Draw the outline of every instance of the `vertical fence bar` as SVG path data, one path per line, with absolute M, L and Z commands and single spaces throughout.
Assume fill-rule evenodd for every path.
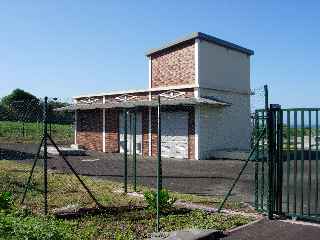
M 298 153 L 297 146 L 297 112 L 295 109 L 294 114 L 294 201 L 293 203 L 294 215 L 296 215 L 297 209 L 297 157 Z
M 268 92 L 268 86 L 266 85 L 264 85 L 264 89 L 265 103 L 265 111 L 269 110 L 268 109 L 269 104 L 268 101 L 269 100 L 268 95 L 269 95 Z
M 48 161 L 47 150 L 47 136 L 48 132 L 47 125 L 48 104 L 47 106 L 48 97 L 45 97 L 44 106 L 44 113 L 43 117 L 44 127 L 43 133 L 44 139 L 43 147 L 44 149 L 43 156 L 44 164 L 43 162 L 44 174 L 44 214 L 47 215 L 48 213 L 48 172 L 47 159 Z
M 279 116 L 278 114 L 278 162 L 279 160 L 278 169 L 278 193 L 278 212 L 281 216 L 282 212 L 282 199 L 283 179 L 283 110 L 280 109 L 278 112 Z
M 308 169 L 308 206 L 307 208 L 308 214 L 309 217 L 311 212 L 310 206 L 311 202 L 311 137 L 312 133 L 311 124 L 311 119 L 312 113 L 311 115 L 311 110 L 308 110 L 308 120 L 309 122 L 308 127 L 309 139 L 308 137 L 309 142 L 308 161 L 309 164 Z
M 128 114 L 126 109 L 125 108 L 124 115 L 124 148 L 124 192 L 127 193 L 128 189 L 128 156 L 127 141 L 128 143 L 127 134 L 127 126 L 128 128 L 127 119 L 127 114 Z
M 266 120 L 268 116 L 269 102 L 268 86 L 266 85 L 264 85 L 264 98 L 265 96 L 264 102 L 265 104 L 263 114 L 263 122 L 262 120 L 263 128 L 266 124 L 266 133 L 263 137 L 262 139 L 263 143 L 263 156 L 261 169 L 262 173 L 261 185 L 262 183 L 261 192 L 262 193 L 261 200 L 261 204 L 263 210 L 264 208 L 264 203 L 265 185 L 265 160 L 269 157 L 265 155 L 269 154 L 265 152 L 265 145 L 266 139 L 268 142 L 268 137 L 264 137 L 267 136 L 268 136 L 267 120 Z M 268 150 L 268 147 L 267 148 Z
M 259 208 L 259 156 L 260 142 L 258 138 L 259 134 L 259 111 L 255 111 L 255 119 L 256 123 L 255 132 L 255 136 L 257 147 L 256 153 L 255 156 L 255 207 L 257 211 Z
M 274 118 L 272 110 L 268 110 L 268 120 L 267 124 L 268 136 L 268 218 L 271 219 L 273 218 L 273 189 L 274 181 L 273 183 L 274 178 L 273 173 L 273 161 L 274 155 L 273 157 L 274 151 L 273 153 L 274 145 Z
M 136 147 L 136 122 L 137 118 L 136 116 L 137 114 L 135 109 L 133 117 L 133 175 L 134 191 L 135 193 L 137 190 L 137 164 Z
M 300 181 L 301 187 L 300 185 L 301 196 L 300 207 L 300 211 L 301 217 L 304 213 L 304 183 L 304 160 L 305 156 L 304 151 L 304 110 L 301 110 L 301 155 L 300 178 L 301 178 Z
M 160 211 L 159 200 L 160 202 L 159 196 L 160 192 L 162 189 L 162 180 L 161 161 L 161 107 L 160 96 L 158 96 L 158 140 L 158 149 L 157 156 L 158 154 L 157 165 L 157 195 L 156 202 L 157 210 L 156 231 L 159 232 L 160 228 Z
M 316 186 L 315 203 L 315 213 L 318 214 L 318 209 L 319 191 L 319 175 L 318 171 L 319 165 L 319 153 L 318 155 L 319 147 L 319 119 L 318 115 L 319 111 L 317 109 L 316 111 L 316 131 L 315 135 L 316 135 L 315 139 L 316 145 Z
M 282 162 L 282 114 L 282 110 L 278 108 L 275 112 L 276 124 L 276 134 L 275 139 L 276 145 L 275 158 L 275 182 L 274 187 L 276 196 L 275 200 L 276 212 L 281 215 L 282 209 Z
M 260 198 L 261 209 L 264 210 L 264 194 L 265 188 L 264 190 L 265 180 L 265 135 L 263 135 L 262 140 L 262 154 L 261 171 L 261 200 Z M 264 130 L 265 126 L 265 115 L 266 111 L 262 111 L 262 127 Z
M 287 214 L 289 214 L 290 210 L 290 180 L 291 156 L 291 136 L 290 131 L 291 133 L 290 115 L 290 110 L 288 110 L 287 113 L 287 144 L 286 148 L 287 152 Z

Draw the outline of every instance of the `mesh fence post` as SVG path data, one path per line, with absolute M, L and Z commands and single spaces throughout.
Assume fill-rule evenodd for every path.
M 127 162 L 128 158 L 127 147 L 127 111 L 125 108 L 124 115 L 124 191 L 126 194 L 128 190 L 127 186 L 128 176 L 128 169 Z
M 133 174 L 134 188 L 134 192 L 138 191 L 137 190 L 137 164 L 136 147 L 136 130 L 137 132 L 136 125 L 137 115 L 136 110 L 134 110 L 133 121 Z
M 46 216 L 48 213 L 48 169 L 47 162 L 48 158 L 47 151 L 47 121 L 48 107 L 47 105 L 48 97 L 45 97 L 44 102 L 44 115 L 43 119 L 44 127 L 43 134 L 44 138 L 44 142 L 43 146 L 44 150 L 43 156 L 44 160 L 43 166 L 44 174 L 44 212 Z
M 158 139 L 157 148 L 158 146 L 157 159 L 157 200 L 156 198 L 157 213 L 156 231 L 159 232 L 160 228 L 160 213 L 159 198 L 160 192 L 162 189 L 162 180 L 161 161 L 161 109 L 160 94 L 158 97 L 158 136 L 157 141 Z

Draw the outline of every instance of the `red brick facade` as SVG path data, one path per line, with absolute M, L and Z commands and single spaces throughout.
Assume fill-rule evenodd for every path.
M 184 85 L 191 84 L 195 84 L 195 46 L 194 40 L 185 43 L 178 46 L 173 47 L 152 55 L 151 58 L 151 77 L 152 75 L 151 86 L 152 88 L 168 86 Z
M 142 110 L 142 152 L 143 156 L 148 156 L 149 154 L 149 112 L 148 108 L 146 108 Z
M 108 152 L 113 152 L 111 153 L 119 152 L 119 115 L 117 110 L 111 109 L 106 109 L 105 114 L 106 112 L 105 121 L 105 151 Z
M 151 55 L 151 88 L 185 85 L 195 85 L 195 47 L 194 40 L 192 40 Z M 103 151 L 103 109 L 98 110 L 78 110 L 77 131 L 77 144 L 82 145 L 87 149 L 92 150 Z M 153 101 L 159 94 L 169 91 L 167 90 L 157 91 L 145 91 L 122 94 L 113 94 L 104 96 L 82 97 L 77 99 L 79 103 L 103 103 L 103 97 L 106 104 L 112 102 L 125 100 L 132 101 L 136 101 L 149 100 L 150 94 Z M 105 109 L 105 152 L 119 152 L 119 110 L 115 109 Z M 184 111 L 188 112 L 188 159 L 195 159 L 195 116 L 193 107 L 171 107 L 169 111 Z M 140 107 L 142 123 L 142 153 L 144 157 L 149 155 L 149 107 Z M 152 107 L 151 116 L 151 156 L 157 156 L 157 109 Z M 185 88 L 183 89 L 173 90 L 179 95 L 175 98 L 187 98 L 194 97 L 194 88 Z
M 82 145 L 87 149 L 89 150 L 93 150 L 102 151 L 103 149 L 103 121 L 102 110 L 100 109 L 98 110 L 92 110 L 78 111 L 77 116 L 77 144 Z
M 157 120 L 157 110 L 156 108 L 152 108 L 151 111 L 151 156 L 155 157 L 156 156 L 157 156 L 157 138 L 158 140 L 157 135 L 158 131 L 157 130 L 158 121 Z

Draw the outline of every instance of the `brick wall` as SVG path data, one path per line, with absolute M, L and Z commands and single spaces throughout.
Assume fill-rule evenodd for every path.
M 144 108 L 142 111 L 142 152 L 143 156 L 148 156 L 149 152 L 149 112 L 148 108 Z
M 102 110 L 98 109 L 100 110 L 84 110 L 78 111 L 77 118 L 77 142 L 79 145 L 83 145 L 86 149 L 91 150 L 103 151 L 103 142 L 102 140 L 103 136 L 102 132 L 103 128 L 102 114 Z
M 151 66 L 152 76 L 151 87 L 172 86 L 176 85 L 195 84 L 195 49 L 194 40 L 185 43 L 181 45 L 156 53 L 151 56 Z
M 151 111 L 151 154 L 153 157 L 157 156 L 157 137 L 157 127 L 158 123 L 157 118 L 157 110 L 156 108 L 152 108 Z
M 115 152 L 119 152 L 119 115 L 117 110 L 111 109 L 106 109 L 105 124 L 105 148 L 106 152 L 110 152 L 114 153 Z

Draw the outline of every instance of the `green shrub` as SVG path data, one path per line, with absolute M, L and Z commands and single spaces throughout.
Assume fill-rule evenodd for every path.
M 4 192 L 0 193 L 0 210 L 6 210 L 11 208 L 13 202 L 12 193 L 10 192 Z
M 163 189 L 159 192 L 159 208 L 161 212 L 164 212 L 171 209 L 176 201 L 176 198 L 172 197 L 168 191 L 169 190 Z M 148 192 L 144 192 L 144 197 L 148 205 L 148 209 L 154 212 L 156 211 L 157 207 L 157 192 L 155 191 L 146 191 Z

